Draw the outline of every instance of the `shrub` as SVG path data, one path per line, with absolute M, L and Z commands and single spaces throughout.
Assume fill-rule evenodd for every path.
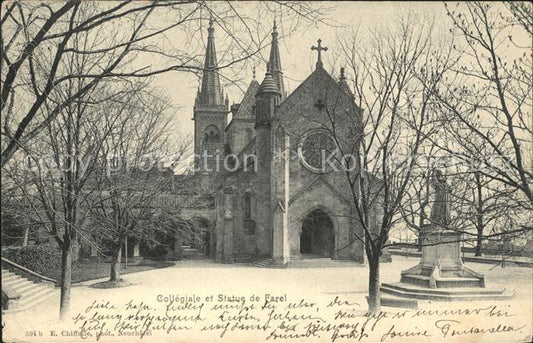
M 61 267 L 61 252 L 57 245 L 47 244 L 37 245 L 23 247 L 18 247 L 4 248 L 2 252 L 2 256 L 11 261 L 39 274 L 45 274 L 49 271 L 54 270 Z
M 157 260 L 165 260 L 166 256 L 169 251 L 168 247 L 164 245 L 149 245 L 144 242 L 142 242 L 140 246 L 140 250 L 142 255 Z

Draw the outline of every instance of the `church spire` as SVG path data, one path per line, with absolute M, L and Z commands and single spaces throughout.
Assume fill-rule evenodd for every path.
M 200 92 L 199 92 L 197 101 L 198 107 L 219 107 L 225 104 L 220 84 L 219 76 L 217 70 L 217 61 L 214 37 L 213 19 L 211 16 L 208 29 L 208 36 L 202 80 Z
M 283 75 L 279 50 L 278 41 L 278 35 L 276 23 L 274 19 L 274 24 L 272 34 L 272 39 L 269 62 L 271 70 L 272 75 L 276 81 L 279 90 L 281 94 L 283 100 L 285 97 L 285 92 L 283 79 Z
M 346 92 L 349 96 L 353 97 L 354 96 L 347 82 L 345 72 L 345 68 L 343 67 L 341 67 L 340 72 L 340 76 L 339 83 L 340 87 L 344 90 L 342 91 Z

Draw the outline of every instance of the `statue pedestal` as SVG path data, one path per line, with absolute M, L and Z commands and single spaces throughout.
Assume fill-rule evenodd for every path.
M 462 276 L 462 272 L 464 268 L 461 258 L 461 250 L 460 245 L 461 237 L 461 233 L 453 231 L 443 231 L 425 230 L 422 234 L 422 240 L 423 244 L 422 251 L 422 259 L 420 263 L 422 269 L 426 275 L 430 275 L 433 271 L 435 267 L 438 267 L 441 276 Z
M 396 296 L 414 299 L 451 301 L 462 300 L 478 300 L 509 299 L 512 295 L 501 290 L 491 290 L 485 289 L 484 276 L 464 266 L 461 257 L 461 233 L 450 230 L 443 230 L 433 226 L 428 226 L 421 234 L 423 242 L 422 258 L 419 264 L 409 269 L 402 271 L 400 283 L 384 283 L 381 287 L 382 292 Z
M 463 265 L 461 257 L 461 233 L 450 230 L 440 230 L 433 226 L 427 226 L 421 233 L 423 245 L 421 262 L 416 266 L 402 272 L 401 282 L 410 283 L 430 288 L 457 287 L 484 287 L 484 276 L 471 270 Z

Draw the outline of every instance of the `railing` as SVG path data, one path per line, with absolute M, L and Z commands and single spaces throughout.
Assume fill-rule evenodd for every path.
M 51 278 L 41 275 L 22 266 L 18 264 L 3 257 L 1 259 L 3 265 L 4 263 L 9 265 L 30 278 L 30 279 L 41 282 L 50 282 L 57 285 L 57 281 Z

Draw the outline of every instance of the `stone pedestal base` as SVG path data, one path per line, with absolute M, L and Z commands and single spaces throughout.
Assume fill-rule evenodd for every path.
M 424 231 L 422 239 L 423 244 L 422 251 L 422 259 L 419 266 L 426 275 L 433 273 L 435 267 L 439 268 L 440 275 L 445 276 L 462 276 L 464 267 L 461 258 L 461 250 L 460 245 L 461 237 L 461 233 L 452 231 Z
M 431 229 L 422 232 L 423 245 L 421 262 L 417 265 L 409 269 L 402 272 L 401 282 L 408 283 L 424 287 L 433 288 L 460 287 L 484 287 L 484 276 L 471 270 L 463 265 L 461 257 L 461 233 L 447 230 L 439 231 Z
M 431 226 L 422 232 L 423 246 L 421 262 L 417 265 L 401 272 L 401 279 L 399 283 L 384 284 L 380 287 L 382 292 L 396 296 L 415 299 L 452 301 L 457 300 L 475 300 L 502 299 L 512 297 L 503 290 L 485 290 L 484 276 L 464 266 L 461 259 L 461 233 L 448 230 L 439 230 Z

